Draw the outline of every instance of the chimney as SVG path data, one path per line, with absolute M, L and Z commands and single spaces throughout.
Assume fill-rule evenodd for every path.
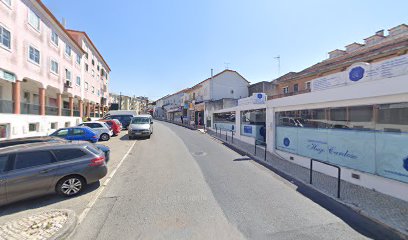
M 66 20 L 63 16 L 62 21 L 62 23 L 61 23 L 64 28 L 66 28 Z
M 213 76 L 213 69 L 211 69 L 211 79 Z
M 382 36 L 383 38 L 384 34 L 384 30 L 380 30 L 376 32 L 375 35 L 380 36 Z

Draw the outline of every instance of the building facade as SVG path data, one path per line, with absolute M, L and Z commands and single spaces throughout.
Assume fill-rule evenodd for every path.
M 44 135 L 58 128 L 78 124 L 83 116 L 94 117 L 102 113 L 107 101 L 101 101 L 101 97 L 108 96 L 108 78 L 110 69 L 88 37 L 79 39 L 65 28 L 52 14 L 40 0 L 8 0 L 0 2 L 0 133 L 0 139 L 34 135 Z M 88 77 L 86 69 L 86 55 L 91 55 L 98 59 L 104 72 L 104 80 Z M 90 48 L 83 46 L 87 42 Z M 100 92 L 101 88 L 107 91 Z

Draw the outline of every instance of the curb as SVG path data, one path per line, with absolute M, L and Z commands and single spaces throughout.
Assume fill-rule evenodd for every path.
M 327 194 L 321 190 L 312 185 L 306 183 L 296 177 L 290 175 L 285 172 L 278 169 L 271 165 L 267 160 L 263 160 L 256 156 L 229 143 L 222 139 L 217 137 L 210 134 L 206 134 L 210 137 L 216 139 L 220 141 L 227 147 L 231 149 L 241 155 L 245 155 L 247 156 L 259 164 L 267 168 L 286 180 L 294 183 L 299 186 L 300 185 L 307 188 L 311 189 L 321 194 L 350 209 L 361 216 L 370 220 L 375 223 L 380 225 L 396 235 L 402 239 L 408 240 L 408 235 L 397 229 L 373 217 L 368 214 L 363 210 L 352 205 L 342 201 L 332 196 Z
M 48 240 L 51 240 L 68 239 L 68 238 L 74 231 L 77 224 L 77 217 L 74 211 L 73 210 L 65 209 L 59 209 L 68 213 L 67 220 L 67 221 L 61 229 L 60 231 L 59 231 Z

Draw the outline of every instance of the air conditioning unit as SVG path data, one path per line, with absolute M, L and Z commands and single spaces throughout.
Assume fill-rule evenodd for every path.
M 72 88 L 72 81 L 67 80 L 65 83 L 65 87 L 70 88 Z

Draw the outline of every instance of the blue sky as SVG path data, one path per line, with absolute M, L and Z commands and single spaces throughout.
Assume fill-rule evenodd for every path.
M 382 29 L 386 30 L 402 23 L 408 23 L 408 1 L 404 0 L 384 1 L 380 0 L 339 1 L 317 0 L 301 1 L 287 0 L 283 1 L 263 0 L 212 0 L 202 1 L 180 0 L 149 0 L 145 1 L 133 0 L 112 1 L 104 0 L 73 0 L 57 1 L 45 0 L 44 2 L 59 20 L 65 17 L 68 28 L 87 32 L 112 69 L 110 87 L 110 91 L 128 95 L 147 96 L 152 99 L 192 86 L 210 76 L 210 69 L 213 68 L 216 73 L 225 69 L 227 62 L 230 69 L 236 70 L 252 83 L 272 80 L 278 76 L 278 64 L 274 57 L 281 55 L 281 75 L 290 71 L 299 71 L 327 58 L 327 52 L 354 42 L 363 42 L 363 39 Z

